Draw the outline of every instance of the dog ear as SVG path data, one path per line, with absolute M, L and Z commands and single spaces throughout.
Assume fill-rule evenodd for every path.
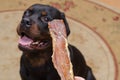
M 67 34 L 67 37 L 70 33 L 70 30 L 69 25 L 66 19 L 65 14 L 61 12 L 61 20 L 62 18 L 65 25 Z

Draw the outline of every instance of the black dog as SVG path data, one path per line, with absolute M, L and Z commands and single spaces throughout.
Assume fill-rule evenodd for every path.
M 67 37 L 70 33 L 69 26 L 65 18 L 65 17 L 64 13 L 61 12 L 55 8 L 47 5 L 46 5 L 37 4 L 33 5 L 25 11 L 22 19 L 20 24 L 17 29 L 18 35 L 21 37 L 19 41 L 19 49 L 23 51 L 22 57 L 21 58 L 20 69 L 20 73 L 22 80 L 61 80 L 60 77 L 57 72 L 53 65 L 51 58 L 52 52 L 52 38 L 50 37 L 50 33 L 48 27 L 48 22 L 53 20 L 56 19 L 61 19 L 63 20 L 66 27 L 67 35 Z M 91 70 L 87 65 L 85 61 L 83 56 L 78 49 L 73 46 L 69 44 L 68 48 L 69 48 L 70 53 L 71 61 L 73 65 L 73 69 L 75 77 L 76 76 L 80 76 L 86 79 L 87 80 L 95 80 L 95 79 Z

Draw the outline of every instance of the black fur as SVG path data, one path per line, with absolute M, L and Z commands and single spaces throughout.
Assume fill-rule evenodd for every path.
M 61 80 L 56 70 L 53 65 L 51 58 L 52 52 L 52 39 L 51 39 L 48 27 L 48 22 L 53 20 L 56 19 L 61 19 L 63 20 L 66 27 L 66 31 L 68 36 L 69 36 L 70 32 L 69 26 L 65 17 L 64 13 L 61 12 L 55 8 L 47 5 L 38 4 L 34 4 L 36 5 L 33 5 L 25 11 L 22 19 L 20 24 L 17 29 L 18 35 L 21 36 L 26 36 L 32 39 L 32 40 L 47 39 L 50 41 L 49 45 L 46 47 L 41 49 L 37 48 L 27 48 L 19 44 L 19 49 L 23 51 L 22 57 L 21 58 L 20 67 L 20 71 L 21 79 L 24 80 Z M 73 65 L 73 69 L 74 73 L 75 76 L 79 76 L 83 77 L 87 80 L 96 80 L 94 76 L 90 67 L 88 67 L 83 56 L 79 50 L 75 47 L 69 44 L 68 48 L 69 48 L 70 53 L 71 61 Z

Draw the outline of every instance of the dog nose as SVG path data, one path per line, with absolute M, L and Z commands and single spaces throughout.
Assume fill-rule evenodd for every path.
M 29 28 L 31 25 L 32 24 L 30 19 L 28 18 L 23 18 L 22 23 L 24 26 Z

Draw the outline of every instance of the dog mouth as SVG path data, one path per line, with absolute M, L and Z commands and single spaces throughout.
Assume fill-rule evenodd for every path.
M 50 39 L 46 38 L 47 39 L 43 39 L 35 40 L 25 35 L 22 35 L 19 40 L 19 46 L 25 49 L 34 50 L 35 49 L 39 50 L 43 50 L 47 48 L 48 46 L 49 48 L 50 43 Z

